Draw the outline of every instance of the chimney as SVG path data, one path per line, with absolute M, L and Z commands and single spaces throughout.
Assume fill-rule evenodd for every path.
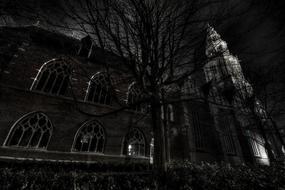
M 90 36 L 88 34 L 87 36 L 81 39 L 81 43 L 78 53 L 78 55 L 83 57 L 87 57 L 89 53 L 89 51 L 92 45 L 92 41 Z
M 96 46 L 92 43 L 88 54 L 88 58 L 91 60 L 94 60 L 95 58 L 96 52 L 95 54 L 96 48 Z

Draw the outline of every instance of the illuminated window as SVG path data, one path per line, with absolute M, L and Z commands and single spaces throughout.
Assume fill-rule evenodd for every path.
M 154 150 L 154 138 L 151 139 L 150 148 L 150 163 L 153 164 Z
M 89 82 L 88 88 L 85 100 L 87 101 L 94 102 L 102 104 L 110 105 L 111 103 L 111 97 L 110 86 L 108 81 L 108 77 L 103 73 L 98 73 L 94 75 Z
M 26 115 L 14 124 L 10 131 L 8 136 L 3 146 L 18 147 L 28 148 L 41 149 L 46 149 L 52 134 L 52 129 L 53 129 L 52 125 L 50 121 L 46 115 L 40 112 L 34 112 Z
M 68 87 L 69 83 L 70 76 L 72 71 L 71 64 L 67 63 L 65 60 L 61 59 L 54 59 L 52 60 L 47 62 L 43 64 L 43 65 L 40 69 L 32 85 L 31 90 L 33 90 L 45 92 L 50 94 L 61 95 L 65 95 L 66 92 Z
M 256 133 L 251 132 L 247 130 L 247 132 L 249 139 L 253 154 L 255 157 L 268 158 L 264 144 L 264 141 L 262 137 Z
M 139 88 L 137 84 L 134 81 L 129 87 L 127 97 L 127 104 L 132 107 L 130 108 L 138 112 L 143 112 L 147 109 L 146 108 L 145 104 L 139 102 L 143 100 L 142 92 Z
M 135 128 L 134 128 L 127 134 L 124 140 L 124 143 L 123 154 L 130 156 L 145 156 L 145 139 L 143 133 L 139 130 Z
M 104 129 L 100 123 L 94 120 L 83 124 L 77 132 L 75 138 L 72 151 L 79 152 L 89 152 L 102 153 L 104 152 L 105 140 L 105 133 Z

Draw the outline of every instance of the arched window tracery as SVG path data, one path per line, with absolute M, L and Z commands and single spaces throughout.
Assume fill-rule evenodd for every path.
M 142 101 L 143 97 L 142 92 L 138 86 L 134 81 L 129 87 L 128 90 L 127 99 L 127 103 L 131 108 L 133 110 L 138 112 L 142 112 L 146 111 L 146 105 L 142 103 L 139 102 Z
M 54 59 L 52 60 L 47 62 L 43 64 L 38 73 L 31 87 L 31 90 L 34 90 L 57 95 L 65 95 L 66 92 L 69 85 L 70 77 L 72 72 L 72 68 L 71 64 L 67 62 L 63 59 Z
M 51 122 L 46 115 L 40 112 L 33 112 L 26 115 L 15 123 L 11 129 L 6 140 L 3 146 L 18 147 L 27 148 L 42 149 L 46 149 L 52 134 L 53 127 Z
M 145 156 L 145 148 L 146 150 L 145 144 L 146 144 L 144 135 L 143 134 L 139 129 L 135 128 L 134 128 L 129 131 L 129 132 L 125 137 L 124 141 L 123 154 L 129 156 Z
M 110 83 L 108 80 L 108 78 L 105 73 L 101 73 L 101 72 L 92 76 L 92 77 L 88 84 L 88 87 L 85 99 L 85 101 L 94 102 L 102 104 L 110 105 L 111 103 L 111 94 Z
M 88 152 L 103 153 L 104 151 L 106 137 L 105 135 L 105 131 L 103 127 L 98 121 L 92 120 L 82 125 L 77 132 L 75 137 L 73 146 L 72 151 L 79 152 Z

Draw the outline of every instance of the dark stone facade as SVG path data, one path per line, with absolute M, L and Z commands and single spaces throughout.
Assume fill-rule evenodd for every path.
M 123 162 L 128 161 L 149 162 L 151 149 L 152 133 L 150 118 L 142 113 L 127 109 L 111 114 L 105 114 L 115 110 L 121 105 L 126 104 L 128 89 L 133 81 L 127 70 L 120 65 L 120 58 L 95 48 L 86 37 L 82 42 L 87 41 L 83 44 L 79 41 L 60 34 L 49 32 L 39 28 L 31 27 L 24 27 L 20 28 L 2 28 L 0 34 L 0 46 L 2 55 L 9 50 L 10 55 L 6 56 L 0 75 L 0 159 L 38 159 L 64 161 L 81 161 L 85 162 L 100 161 L 114 161 Z M 168 143 L 168 160 L 190 160 L 194 162 L 206 161 L 211 162 L 218 162 L 223 161 L 238 164 L 244 162 L 255 162 L 251 146 L 242 128 L 242 123 L 233 109 L 225 109 L 221 106 L 202 101 L 192 102 L 182 101 L 173 105 L 173 121 L 167 121 L 169 145 Z M 6 146 L 5 142 L 12 127 L 23 116 L 33 112 L 44 113 L 52 123 L 53 129 L 50 140 L 45 150 Z M 68 88 L 64 96 L 60 95 L 54 95 L 35 90 L 32 86 L 37 74 L 45 62 L 62 60 L 72 65 L 73 71 Z M 110 71 L 115 90 L 111 92 L 116 94 L 117 100 L 112 101 L 111 105 L 104 105 L 86 101 L 86 94 L 90 78 L 96 73 L 105 71 L 103 66 L 106 62 L 110 67 Z M 103 126 L 106 136 L 103 153 L 98 153 L 73 151 L 76 133 L 83 124 L 93 120 L 98 122 Z M 125 156 L 123 150 L 125 137 L 133 127 L 142 132 L 145 144 L 144 154 L 139 156 Z M 197 74 L 194 87 L 186 87 L 195 96 L 202 93 L 199 87 L 207 82 L 204 71 Z M 225 115 L 230 116 L 230 123 L 223 124 Z
M 68 52 L 68 47 L 70 41 L 79 44 L 77 41 L 58 34 L 54 34 L 37 28 L 30 27 L 17 29 L 11 28 L 6 28 L 1 35 L 8 33 L 13 34 L 8 37 L 6 46 L 12 43 L 18 43 L 19 45 L 6 69 L 2 73 L 0 91 L 0 124 L 1 128 L 0 139 L 0 144 L 3 145 L 11 128 L 15 122 L 26 114 L 33 112 L 42 112 L 47 115 L 53 125 L 53 133 L 47 148 L 48 149 L 43 151 L 30 149 L 13 148 L 6 146 L 1 147 L 0 154 L 3 158 L 7 157 L 16 158 L 34 158 L 58 160 L 92 161 L 105 160 L 118 160 L 123 161 L 127 159 L 122 153 L 123 140 L 125 136 L 131 128 L 135 127 L 142 131 L 145 137 L 146 148 L 145 149 L 145 156 L 135 159 L 145 161 L 149 158 L 151 136 L 148 118 L 140 119 L 142 114 L 129 110 L 121 111 L 117 113 L 104 115 L 105 113 L 113 111 L 118 107 L 116 101 L 110 106 L 84 101 L 89 80 L 91 76 L 98 72 L 103 71 L 102 66 L 89 61 L 85 57 L 75 57 L 78 46 L 76 46 Z M 45 62 L 49 61 L 55 58 L 60 58 L 64 56 L 69 57 L 69 61 L 73 66 L 74 72 L 71 77 L 72 89 L 70 85 L 65 96 L 60 96 L 49 94 L 31 89 L 32 84 L 39 70 Z M 75 134 L 82 124 L 90 120 L 95 120 L 100 122 L 105 129 L 106 135 L 104 154 L 71 152 Z M 113 73 L 117 78 L 124 78 L 125 74 L 120 71 L 115 64 Z M 127 84 L 123 84 L 119 86 L 121 91 L 126 95 L 128 86 L 132 81 L 126 78 Z M 42 35 L 42 41 L 39 42 L 31 37 L 34 35 Z M 55 41 L 50 43 L 48 38 L 53 38 L 57 37 L 59 41 Z M 67 41 L 65 46 L 64 41 Z

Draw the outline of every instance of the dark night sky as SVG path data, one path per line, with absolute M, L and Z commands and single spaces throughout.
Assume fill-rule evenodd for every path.
M 284 24 L 285 18 L 285 1 L 283 0 L 227 0 L 233 4 L 241 3 L 239 10 L 243 11 L 246 10 L 243 14 L 226 20 L 223 22 L 215 24 L 214 26 L 228 43 L 228 45 L 232 53 L 239 56 L 243 60 L 247 62 L 252 59 L 255 59 L 254 62 L 260 62 L 261 65 L 265 64 L 273 58 L 276 63 L 284 60 L 283 56 L 284 52 L 278 52 L 274 50 L 285 49 L 285 28 Z M 36 6 L 39 6 L 46 11 L 56 6 L 60 0 L 24 0 L 26 1 L 19 0 L 15 0 L 20 2 L 21 4 L 30 2 Z M 252 1 L 256 4 L 249 7 L 243 6 L 243 2 L 249 3 L 247 2 Z M 0 7 L 2 2 L 14 2 L 7 0 L 0 0 Z M 50 15 L 55 15 L 51 11 Z M 10 7 L 13 7 L 12 3 Z M 0 12 L 1 14 L 1 7 Z
M 273 107 L 276 111 L 285 106 L 285 74 L 284 76 L 285 68 L 285 1 L 279 0 L 273 0 L 269 1 L 263 0 L 258 0 L 256 4 L 253 6 L 243 15 L 225 22 L 220 25 L 218 29 L 223 38 L 228 44 L 228 46 L 232 54 L 237 55 L 241 62 L 245 74 L 253 85 L 254 85 L 256 92 L 263 92 L 265 84 L 269 84 L 267 92 L 273 92 L 274 95 L 282 91 L 278 98 L 283 99 L 283 103 L 279 100 L 277 101 L 271 97 L 268 98 L 280 103 Z M 280 115 L 276 117 L 279 121 L 281 126 L 285 127 L 285 115 L 278 114 Z M 260 96 L 261 100 L 264 96 Z
M 285 34 L 285 28 L 284 23 L 285 19 L 285 12 L 282 11 L 285 10 L 285 3 L 279 3 L 282 1 L 274 0 L 267 4 L 261 1 L 257 5 L 250 8 L 248 12 L 241 16 L 233 19 L 227 22 L 223 26 L 219 28 L 221 33 L 223 37 L 228 43 L 230 49 L 233 54 L 237 55 L 242 60 L 248 62 L 247 64 L 258 63 L 259 66 L 263 66 L 272 63 L 272 62 L 277 63 L 284 62 Z
M 223 22 L 214 24 L 215 27 L 227 42 L 231 52 L 236 55 L 246 64 L 263 66 L 273 62 L 276 64 L 284 61 L 285 35 L 285 28 L 284 24 L 285 18 L 285 0 L 227 0 L 233 4 L 240 3 L 239 8 L 242 12 L 246 10 L 244 13 L 233 18 L 227 19 Z M 35 6 L 39 6 L 47 11 L 53 7 L 57 6 L 58 0 L 16 0 L 23 4 L 23 3 L 32 2 Z M 253 1 L 254 5 L 247 7 L 242 4 L 248 4 L 249 1 Z M 8 1 L 9 3 L 14 1 L 0 0 L 0 2 Z M 55 15 L 51 11 L 50 15 Z

